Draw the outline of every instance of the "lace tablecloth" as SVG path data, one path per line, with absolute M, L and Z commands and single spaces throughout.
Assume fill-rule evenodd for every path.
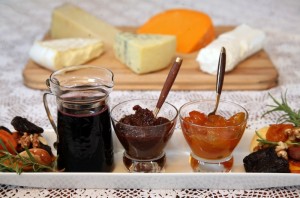
M 258 91 L 226 91 L 222 92 L 222 98 L 237 101 L 249 110 L 249 128 L 256 129 L 276 121 L 278 114 L 273 114 L 261 120 L 260 116 L 269 108 L 265 105 L 273 103 L 267 93 L 271 93 L 275 98 L 280 98 L 280 94 L 287 90 L 287 96 L 290 106 L 298 110 L 300 106 L 300 2 L 296 0 L 282 1 L 278 0 L 248 1 L 231 0 L 227 1 L 218 0 L 214 1 L 176 0 L 124 0 L 120 1 L 114 0 L 93 0 L 91 1 L 68 1 L 78 5 L 98 17 L 114 25 L 121 26 L 137 26 L 143 23 L 151 16 L 166 9 L 182 7 L 195 9 L 203 11 L 210 15 L 215 25 L 237 25 L 245 23 L 265 31 L 268 39 L 265 45 L 265 49 L 279 72 L 279 82 L 278 86 L 268 90 Z M 28 52 L 34 40 L 40 39 L 49 28 L 52 9 L 66 1 L 54 0 L 50 1 L 34 0 L 25 1 L 17 0 L 0 0 L 0 7 L 0 125 L 8 126 L 13 117 L 17 115 L 25 117 L 44 128 L 51 128 L 43 107 L 42 98 L 43 91 L 29 89 L 23 85 L 22 71 L 28 59 Z M 299 197 L 300 191 L 300 186 L 249 190 L 221 190 L 199 189 L 76 189 L 46 189 L 11 186 L 3 184 L 0 187 L 0 197 L 7 197 L 98 197 L 193 197 L 197 196 L 228 197 Z M 167 100 L 179 108 L 183 103 L 192 100 L 204 98 L 214 98 L 214 91 L 172 91 Z M 129 91 L 114 91 L 110 96 L 112 106 L 125 98 L 138 98 L 142 96 L 146 98 L 158 98 L 159 91 Z

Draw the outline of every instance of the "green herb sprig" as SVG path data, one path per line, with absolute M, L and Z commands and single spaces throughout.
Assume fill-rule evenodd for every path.
M 276 105 L 266 105 L 268 106 L 274 108 L 264 113 L 262 116 L 263 117 L 268 114 L 272 112 L 278 111 L 285 112 L 278 118 L 277 122 L 280 123 L 288 122 L 293 123 L 295 127 L 299 127 L 300 125 L 300 109 L 297 111 L 293 111 L 287 102 L 286 96 L 287 90 L 284 95 L 282 93 L 281 96 L 281 102 L 280 102 L 277 100 L 269 93 L 269 95 L 272 99 Z
M 275 146 L 278 145 L 278 142 L 269 141 L 263 138 L 258 132 L 259 131 L 255 131 L 255 132 L 259 139 L 257 139 L 257 141 L 263 144 L 267 144 Z
M 278 144 L 278 142 L 276 142 L 270 141 L 262 137 L 258 132 L 259 131 L 255 131 L 255 132 L 259 139 L 256 139 L 257 141 L 263 144 L 267 144 L 273 146 L 277 146 Z M 300 142 L 294 142 L 286 141 L 285 143 L 288 145 L 296 145 L 300 146 Z
M 1 139 L 0 140 L 0 145 L 2 146 L 3 150 L 0 151 L 0 172 L 16 172 L 17 174 L 21 174 L 24 170 L 23 171 L 23 167 L 30 166 L 34 169 L 32 169 L 33 172 L 50 171 L 55 171 L 56 169 L 56 160 L 49 166 L 38 163 L 27 148 L 25 148 L 26 154 L 27 152 L 28 157 L 24 157 L 19 154 L 13 147 L 11 144 L 9 145 L 13 150 L 15 154 L 16 155 L 11 154 Z M 19 162 L 23 165 L 21 166 L 17 163 L 15 162 Z M 11 166 L 7 165 L 6 161 L 7 163 L 8 161 L 10 165 L 11 163 Z

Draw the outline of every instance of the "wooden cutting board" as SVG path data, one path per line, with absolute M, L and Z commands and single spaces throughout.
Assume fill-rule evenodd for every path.
M 266 52 L 263 50 L 253 55 L 242 62 L 232 71 L 225 74 L 223 89 L 226 90 L 261 90 L 268 89 L 277 85 L 278 73 Z M 115 58 L 112 50 L 107 50 L 102 56 L 87 63 L 86 64 L 104 67 L 112 70 L 115 76 L 115 90 L 159 90 L 161 89 L 170 69 L 171 65 L 165 69 L 157 72 L 140 75 L 134 73 Z M 198 63 L 195 61 L 198 52 L 188 54 L 176 54 L 183 58 L 183 63 L 174 84 L 172 88 L 174 90 L 215 90 L 216 76 L 204 73 L 200 71 Z M 29 60 L 24 68 L 23 73 L 24 84 L 30 88 L 43 90 L 47 89 L 45 81 L 52 72 Z M 233 29 L 233 27 L 223 26 L 215 27 L 217 35 Z M 130 27 L 124 27 L 120 29 L 128 31 L 134 31 L 134 28 Z

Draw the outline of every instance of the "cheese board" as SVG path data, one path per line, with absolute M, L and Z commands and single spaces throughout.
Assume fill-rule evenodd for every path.
M 277 85 L 278 73 L 267 53 L 263 50 L 261 50 L 240 63 L 234 70 L 225 74 L 223 90 L 263 90 L 271 88 Z M 105 53 L 99 57 L 87 63 L 89 65 L 96 65 L 110 69 L 114 74 L 115 85 L 114 90 L 160 90 L 168 74 L 171 64 L 166 69 L 151 73 L 138 75 L 133 72 L 123 64 L 116 59 L 112 49 L 107 49 Z M 215 84 L 216 76 L 204 73 L 199 68 L 198 62 L 196 60 L 197 52 L 187 54 L 175 54 L 183 58 L 183 63 L 180 71 L 172 88 L 174 90 L 215 90 Z M 23 70 L 23 76 L 24 84 L 30 88 L 43 90 L 47 89 L 45 81 L 50 75 L 52 71 L 48 70 L 29 60 Z M 216 35 L 232 30 L 234 26 L 215 26 Z M 132 32 L 137 29 L 133 27 L 120 27 L 120 30 Z M 49 35 L 47 34 L 44 39 L 50 39 Z

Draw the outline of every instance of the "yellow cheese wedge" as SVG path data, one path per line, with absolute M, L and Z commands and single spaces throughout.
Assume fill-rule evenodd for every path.
M 53 39 L 62 38 L 78 37 L 91 38 L 100 38 L 104 42 L 105 48 L 110 47 L 112 48 L 114 41 L 115 36 L 120 30 L 88 13 L 85 11 L 71 4 L 65 4 L 53 10 L 52 16 L 51 31 L 51 36 Z
M 123 63 L 127 66 L 134 72 L 138 74 L 142 74 L 152 72 L 163 69 L 168 66 L 172 59 L 175 54 L 176 48 L 176 36 L 166 35 L 142 34 L 135 34 L 127 32 L 117 34 L 116 41 L 114 48 L 115 56 Z

